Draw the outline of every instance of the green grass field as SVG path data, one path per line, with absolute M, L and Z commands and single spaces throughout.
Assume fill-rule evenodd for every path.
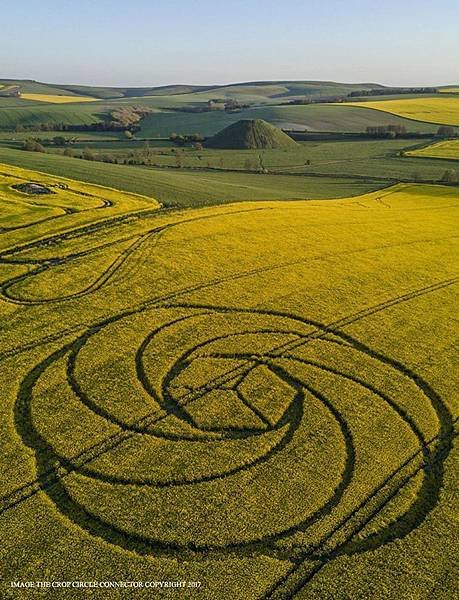
M 141 134 L 145 137 L 167 136 L 174 132 L 178 133 L 191 134 L 197 132 L 207 135 L 212 135 L 226 126 L 241 119 L 263 119 L 281 128 L 323 132 L 364 132 L 368 126 L 389 125 L 403 125 L 410 131 L 415 132 L 434 133 L 438 127 L 428 124 L 418 123 L 379 111 L 358 108 L 347 105 L 316 104 L 304 106 L 269 106 L 249 109 L 233 113 L 226 113 L 219 111 L 200 113 L 160 112 L 148 116 L 142 121 Z
M 86 147 L 91 148 L 97 160 L 114 159 L 120 163 L 133 159 L 148 166 L 135 166 L 136 177 L 128 177 L 127 167 L 102 163 L 95 164 L 61 156 L 65 150 L 54 146 L 47 146 L 47 156 L 17 151 L 27 134 L 16 134 L 17 141 L 0 139 L 0 160 L 56 173 L 64 172 L 83 180 L 99 182 L 148 195 L 152 193 L 168 204 L 172 198 L 172 188 L 177 190 L 176 201 L 187 204 L 201 202 L 198 195 L 206 189 L 205 202 L 212 201 L 212 192 L 216 201 L 247 199 L 298 197 L 334 197 L 351 195 L 386 185 L 394 181 L 440 181 L 446 169 L 455 169 L 454 152 L 449 158 L 445 153 L 443 162 L 427 154 L 422 163 L 418 160 L 418 140 L 361 140 L 301 142 L 292 148 L 260 150 L 233 150 L 180 148 L 165 140 L 149 141 L 147 147 L 143 141 L 108 141 L 102 133 L 97 141 L 91 141 L 91 135 L 87 133 L 88 140 L 74 143 L 70 147 L 75 154 L 81 155 Z M 229 172 L 234 170 L 255 171 L 261 166 L 269 175 L 249 175 Z M 184 194 L 179 192 L 180 182 L 191 182 L 185 186 Z M 299 176 L 299 180 L 286 179 L 287 174 Z M 226 180 L 232 187 L 224 186 Z
M 140 159 L 144 159 L 146 151 L 150 165 L 176 167 L 178 162 L 183 167 L 182 172 L 189 168 L 207 170 L 208 167 L 222 169 L 256 169 L 260 164 L 272 174 L 294 173 L 298 175 L 305 174 L 323 174 L 336 177 L 377 177 L 388 180 L 440 180 L 446 168 L 453 168 L 457 166 L 451 161 L 442 164 L 435 160 L 424 160 L 421 167 L 413 157 L 417 156 L 417 150 L 409 150 L 419 145 L 411 140 L 395 140 L 366 140 L 301 142 L 291 149 L 245 150 L 215 150 L 206 148 L 198 150 L 189 147 L 178 151 L 175 145 L 162 142 L 149 142 L 147 151 L 144 142 L 119 142 L 115 144 L 109 142 L 83 143 L 72 145 L 75 152 L 80 152 L 89 145 L 99 158 L 107 155 L 115 157 L 121 162 L 133 153 L 138 153 Z M 49 152 L 63 153 L 63 151 L 50 147 Z M 442 157 L 454 159 L 454 151 L 449 158 L 446 154 Z
M 146 106 L 155 111 L 141 121 L 140 137 L 161 137 L 168 136 L 173 132 L 184 134 L 200 133 L 211 136 L 228 125 L 241 119 L 263 119 L 281 128 L 324 132 L 364 132 L 368 126 L 391 125 L 402 125 L 412 132 L 433 133 L 438 129 L 435 125 L 413 121 L 378 110 L 371 110 L 350 105 L 317 104 L 302 106 L 261 106 L 234 112 L 217 111 L 198 113 L 191 113 L 169 110 L 174 107 L 178 108 L 197 103 L 188 94 L 173 96 L 159 96 L 105 100 L 94 102 L 78 102 L 75 95 L 75 103 L 65 104 L 53 104 L 20 98 L 0 98 L 0 131 L 14 130 L 17 126 L 30 127 L 38 126 L 43 123 L 89 124 L 101 121 L 108 112 L 122 106 Z
M 294 176 L 211 171 L 204 172 L 119 165 L 88 161 L 56 155 L 27 152 L 6 148 L 0 146 L 0 161 L 9 164 L 34 169 L 58 176 L 64 173 L 72 178 L 87 182 L 115 187 L 119 189 L 154 197 L 167 206 L 176 206 L 187 207 L 247 200 L 334 198 L 361 194 L 384 186 L 387 182 L 368 178 L 337 177 L 333 176 L 319 177 Z
M 152 197 L 155 185 L 186 186 L 207 185 L 204 177 L 111 165 L 105 172 L 92 162 L 0 149 L 0 161 L 36 160 L 41 172 L 0 164 L 0 354 L 1 410 L 0 553 L 3 581 L 185 581 L 185 589 L 85 590 L 92 598 L 159 597 L 247 600 L 454 598 L 454 562 L 459 549 L 454 529 L 458 485 L 454 442 L 458 411 L 454 367 L 457 228 L 458 188 L 405 183 L 347 199 L 280 202 L 288 182 L 300 186 L 304 178 L 231 174 L 215 174 L 211 184 L 240 191 L 245 180 L 248 198 L 265 200 L 177 210 L 162 210 L 154 198 L 115 190 L 123 177 L 134 182 L 149 173 Z M 29 180 L 47 186 L 52 193 L 33 197 L 11 187 Z M 82 176 L 111 180 L 110 189 L 57 175 L 82 168 Z M 28 591 L 2 587 L 6 599 L 29 597 Z M 75 589 L 62 589 L 59 597 L 75 598 Z M 264 184 L 269 197 L 256 197 Z

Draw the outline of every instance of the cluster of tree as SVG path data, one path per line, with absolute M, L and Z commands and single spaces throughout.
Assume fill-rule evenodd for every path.
M 18 134 L 19 133 L 30 131 L 64 131 L 66 127 L 64 123 L 42 122 L 44 123 L 40 123 L 26 124 L 25 125 L 21 124 L 16 125 L 15 130 Z
M 124 130 L 133 131 L 138 130 L 138 124 L 143 118 L 152 112 L 150 108 L 142 106 L 124 106 L 108 113 L 110 114 L 109 124 L 113 126 Z
M 459 135 L 457 130 L 452 126 L 449 126 L 443 125 L 438 128 L 436 135 L 439 137 L 443 137 L 447 138 L 452 137 L 456 137 Z
M 210 109 L 209 109 L 207 105 L 183 105 L 185 106 L 169 107 L 165 107 L 164 110 L 177 112 L 192 113 L 202 113 L 209 112 Z
M 383 125 L 379 126 L 368 126 L 366 129 L 366 134 L 371 137 L 391 139 L 402 136 L 404 136 L 407 134 L 407 130 L 405 126 L 401 125 Z
M 62 122 L 48 122 L 29 124 L 24 125 L 18 124 L 15 128 L 16 132 L 37 131 L 56 131 L 65 132 L 63 131 L 74 132 L 123 131 L 133 133 L 140 129 L 139 123 L 144 117 L 152 112 L 150 108 L 146 107 L 130 106 L 124 106 L 111 112 L 101 121 L 89 124 L 70 124 Z
M 46 153 L 46 150 L 42 143 L 35 139 L 31 138 L 25 140 L 22 145 L 22 149 L 27 151 L 36 152 Z
M 190 135 L 183 135 L 174 132 L 170 134 L 169 139 L 178 146 L 184 146 L 191 143 L 195 148 L 198 143 L 202 150 L 202 142 L 206 139 L 203 135 L 199 133 L 195 133 Z
M 312 97 L 306 97 L 294 99 L 281 104 L 286 105 L 304 105 L 324 103 L 334 103 L 343 102 L 344 98 L 343 96 L 316 96 Z
M 127 157 L 123 159 L 123 164 L 150 166 L 154 164 L 154 157 L 158 154 L 167 154 L 167 152 L 153 150 L 150 146 L 149 142 L 145 141 L 142 148 L 132 150 L 128 153 Z
M 44 139 L 36 137 L 26 139 L 23 143 L 23 149 L 32 150 L 37 144 L 43 147 L 54 145 L 52 146 L 62 147 L 66 146 L 71 143 L 71 140 L 66 138 L 62 136 L 55 136 L 51 139 Z
M 246 103 L 242 103 L 233 99 L 230 99 L 225 102 L 224 106 L 224 110 L 229 112 L 234 111 L 238 111 L 249 108 L 251 106 L 250 105 Z
M 92 132 L 115 131 L 124 131 L 125 127 L 116 122 L 107 120 L 108 121 L 100 121 L 89 124 L 71 124 L 60 122 L 50 122 L 36 123 L 28 125 L 20 125 L 16 126 L 16 132 L 35 131 L 48 131 L 71 132 Z M 138 131 L 139 127 L 136 128 Z
M 437 88 L 429 87 L 423 87 L 419 88 L 381 88 L 366 90 L 359 90 L 350 92 L 347 97 L 353 98 L 356 97 L 381 96 L 388 95 L 411 94 L 434 94 L 438 92 Z
M 189 105 L 174 107 L 168 107 L 167 110 L 172 110 L 177 112 L 194 113 L 202 113 L 216 111 L 236 112 L 250 107 L 251 104 L 241 103 L 233 99 L 211 99 L 206 104 L 194 105 Z
M 63 153 L 63 155 L 68 157 L 77 158 L 90 161 L 97 161 L 116 164 L 119 162 L 115 156 L 108 154 L 96 154 L 90 147 L 86 147 L 81 151 L 77 151 L 71 148 L 66 148 Z

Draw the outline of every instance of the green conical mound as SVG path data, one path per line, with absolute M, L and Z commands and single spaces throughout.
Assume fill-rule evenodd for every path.
M 233 149 L 259 149 L 286 148 L 296 146 L 296 142 L 281 130 L 269 123 L 263 120 L 258 119 L 256 120 L 241 120 L 232 124 L 219 132 L 213 137 L 206 141 L 205 146 L 210 148 Z

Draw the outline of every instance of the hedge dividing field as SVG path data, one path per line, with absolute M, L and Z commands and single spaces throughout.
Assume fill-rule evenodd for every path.
M 27 592 L 10 588 L 10 581 L 28 580 L 91 581 L 185 581 L 185 588 L 135 589 L 137 597 L 228 599 L 355 598 L 450 598 L 454 592 L 454 558 L 459 550 L 453 528 L 457 475 L 452 468 L 458 405 L 454 393 L 453 368 L 455 284 L 459 282 L 453 251 L 457 238 L 458 188 L 404 183 L 356 197 L 333 200 L 245 202 L 184 210 L 162 210 L 154 199 L 1 164 L 0 169 L 0 345 L 1 417 L 0 548 L 5 598 L 28 597 Z M 14 186 L 33 181 L 51 193 L 30 196 Z M 111 589 L 109 598 L 125 598 L 127 590 Z M 75 598 L 75 589 L 62 589 L 59 597 Z M 89 597 L 107 597 L 107 591 L 93 589 Z

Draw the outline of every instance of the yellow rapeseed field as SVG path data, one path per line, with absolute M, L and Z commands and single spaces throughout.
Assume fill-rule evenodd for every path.
M 100 99 L 87 96 L 82 96 L 74 95 L 76 96 L 64 95 L 55 95 L 32 93 L 22 93 L 21 98 L 29 100 L 40 101 L 50 103 L 54 103 L 59 104 L 63 103 L 92 102 L 97 101 Z
M 459 407 L 454 382 L 455 305 L 458 189 L 439 185 L 402 184 L 357 197 L 335 200 L 246 202 L 186 210 L 162 210 L 152 199 L 0 164 L 0 421 L 3 430 L 0 439 L 0 556 L 3 581 L 179 582 L 173 597 L 230 600 L 313 598 L 433 598 L 440 584 L 445 598 L 454 596 L 454 560 L 459 550 L 454 528 L 456 477 L 453 442 Z M 139 588 L 136 598 L 171 597 L 168 590 Z M 74 598 L 74 589 L 61 589 L 62 598 Z M 128 597 L 126 590 L 111 590 L 116 598 Z M 107 590 L 95 590 L 91 597 L 103 598 Z
M 430 158 L 439 158 L 453 160 L 459 160 L 459 140 L 446 140 L 444 141 L 438 142 L 425 147 L 409 151 L 406 151 L 406 155 Z
M 414 120 L 440 124 L 453 125 L 459 126 L 459 97 L 429 97 L 421 98 L 412 98 L 392 100 L 383 100 L 364 102 L 354 102 L 346 103 L 345 106 L 356 106 L 378 110 Z

